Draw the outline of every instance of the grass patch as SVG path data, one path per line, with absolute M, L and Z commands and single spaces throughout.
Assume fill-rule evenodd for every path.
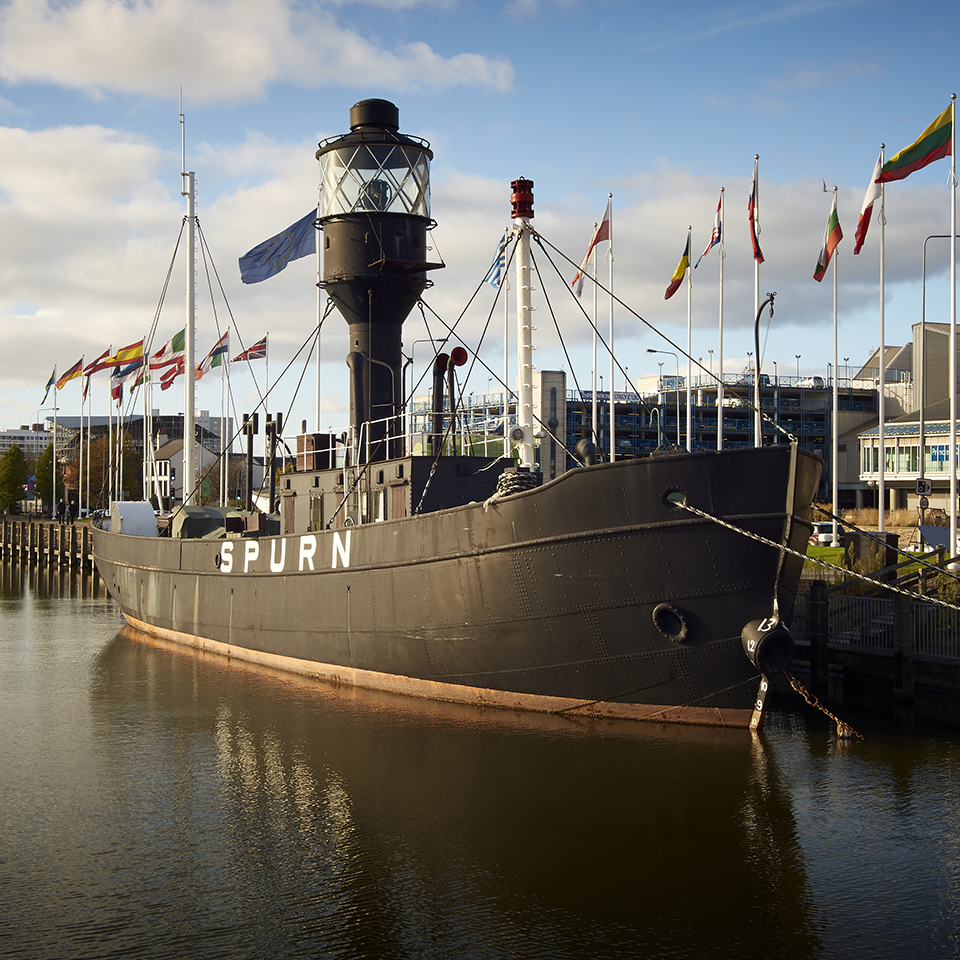
M 844 564 L 844 548 L 815 545 L 808 545 L 806 553 L 808 558 L 812 558 L 842 568 Z

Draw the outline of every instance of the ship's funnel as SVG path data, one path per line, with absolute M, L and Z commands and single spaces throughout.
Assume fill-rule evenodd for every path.
M 426 231 L 433 225 L 429 208 L 429 163 L 433 155 L 426 141 L 400 134 L 398 108 L 389 101 L 373 99 L 359 102 L 350 110 L 351 133 L 320 142 L 317 154 L 321 170 L 321 221 L 323 232 L 323 287 L 350 326 L 351 424 L 360 443 L 362 459 L 380 460 L 403 453 L 399 425 L 403 397 L 401 337 L 402 323 L 428 284 L 426 272 L 443 264 L 426 263 Z

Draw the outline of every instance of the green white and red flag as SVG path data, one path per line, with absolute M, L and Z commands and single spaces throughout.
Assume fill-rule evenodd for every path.
M 813 278 L 818 282 L 822 281 L 837 246 L 843 235 L 838 218 L 836 192 L 834 192 L 832 207 L 826 224 L 822 246 Z

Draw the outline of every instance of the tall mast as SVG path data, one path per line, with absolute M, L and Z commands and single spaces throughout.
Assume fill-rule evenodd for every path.
M 196 312 L 195 237 L 196 218 L 195 213 L 195 172 L 184 172 L 185 187 L 184 194 L 188 200 L 188 237 L 185 351 L 184 420 L 183 455 L 183 505 L 193 504 L 196 483 L 195 446 L 195 334 Z
M 533 431 L 532 321 L 530 270 L 529 221 L 533 216 L 533 181 L 518 179 L 511 183 L 511 213 L 518 238 L 516 253 L 518 381 L 518 404 L 517 411 L 518 427 L 522 435 L 519 442 L 520 465 L 533 471 L 535 467 L 535 457 Z

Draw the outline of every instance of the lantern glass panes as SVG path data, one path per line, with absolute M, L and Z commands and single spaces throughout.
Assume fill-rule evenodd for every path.
M 429 166 L 427 154 L 416 147 L 390 144 L 359 144 L 330 150 L 321 155 L 321 217 L 362 212 L 386 212 L 430 218 L 429 205 Z

